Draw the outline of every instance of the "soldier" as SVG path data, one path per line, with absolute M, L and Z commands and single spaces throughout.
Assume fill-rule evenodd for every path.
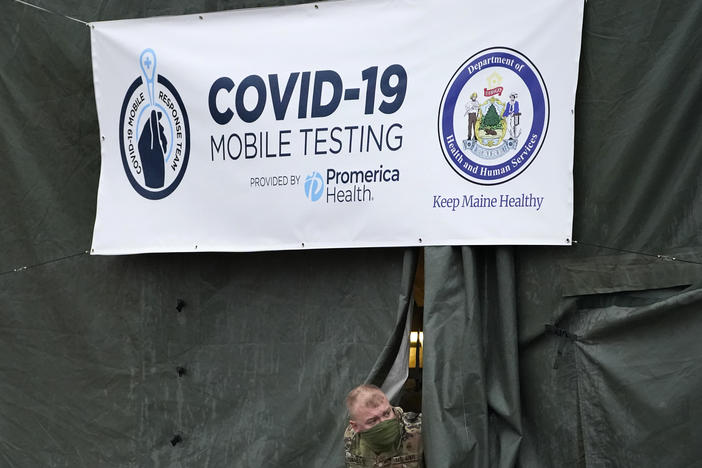
M 421 434 L 421 414 L 406 413 L 400 408 L 391 406 L 385 394 L 375 385 L 362 385 L 353 389 L 345 399 L 349 415 L 349 422 L 344 435 L 346 468 L 370 467 L 377 468 L 423 468 L 423 446 Z

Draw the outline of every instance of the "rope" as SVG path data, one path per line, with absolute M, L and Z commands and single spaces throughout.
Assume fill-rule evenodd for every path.
M 65 15 L 33 4 L 27 2 L 23 0 L 14 0 L 15 2 L 52 14 L 62 17 L 69 20 L 83 24 L 89 27 L 89 23 L 73 17 Z
M 612 247 L 596 244 L 573 240 L 573 245 L 581 245 L 593 247 L 615 251 L 619 252 L 639 255 L 661 259 L 661 260 L 674 261 L 699 265 L 702 265 L 702 262 L 700 262 L 678 258 L 678 257 L 661 254 L 656 254 L 645 252 L 627 249 Z
M 86 250 L 80 252 L 57 258 L 45 261 L 35 264 L 25 266 L 21 266 L 13 269 L 2 272 L 0 272 L 0 276 L 6 275 L 6 274 L 23 272 L 33 268 L 49 264 L 58 262 L 80 256 L 85 255 L 90 252 Z

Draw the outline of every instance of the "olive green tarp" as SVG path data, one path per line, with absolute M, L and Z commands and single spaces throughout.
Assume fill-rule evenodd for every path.
M 8 0 L 4 0 L 0 26 L 0 435 L 0 467 L 342 467 L 343 396 L 353 385 L 365 380 L 381 383 L 396 352 L 418 250 L 376 249 L 233 254 L 176 254 L 100 257 L 79 254 L 90 246 L 99 168 L 99 139 L 92 82 L 89 33 L 85 25 Z M 702 435 L 702 257 L 701 232 L 702 116 L 702 3 L 694 0 L 591 0 L 586 3 L 576 111 L 574 247 L 430 247 L 425 249 L 425 338 L 423 406 L 428 467 L 699 467 Z M 32 1 L 37 5 L 87 22 L 296 3 L 269 1 Z

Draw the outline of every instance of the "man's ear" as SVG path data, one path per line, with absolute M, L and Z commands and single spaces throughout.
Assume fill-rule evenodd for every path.
M 353 420 L 351 420 L 350 418 L 349 423 L 352 429 L 356 432 L 358 432 L 358 427 L 357 423 Z

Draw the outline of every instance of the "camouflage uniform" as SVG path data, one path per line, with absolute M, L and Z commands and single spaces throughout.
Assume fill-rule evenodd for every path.
M 349 425 L 346 429 L 344 436 L 345 448 L 345 459 L 347 468 L 359 468 L 363 467 L 374 468 L 423 468 L 423 446 L 421 432 L 421 414 L 411 413 L 404 413 L 402 409 L 394 406 L 393 411 L 401 422 L 402 426 L 402 435 L 395 451 L 377 454 L 368 447 L 361 443 L 360 436 Z

